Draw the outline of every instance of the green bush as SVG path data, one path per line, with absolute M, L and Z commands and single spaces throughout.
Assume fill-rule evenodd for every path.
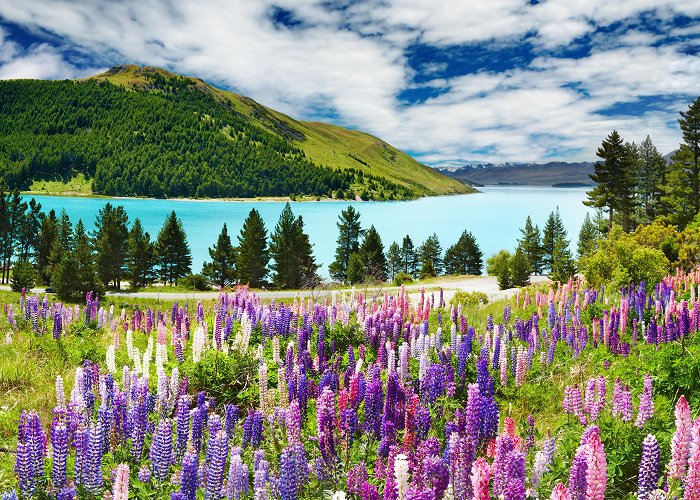
M 205 291 L 211 290 L 211 288 L 206 277 L 201 274 L 192 274 L 187 275 L 179 280 L 179 285 L 186 289 L 190 290 Z
M 460 304 L 464 307 L 475 307 L 480 305 L 484 305 L 488 304 L 488 297 L 485 293 L 481 292 L 466 292 L 461 290 L 457 290 L 454 295 L 450 301 L 450 304 L 454 306 Z
M 228 404 L 236 404 L 245 409 L 251 408 L 258 403 L 259 391 L 257 377 L 258 363 L 251 353 L 241 354 L 235 351 L 228 355 L 220 351 L 208 350 L 197 364 L 185 364 L 183 370 L 190 380 L 190 386 L 194 392 L 205 391 L 209 395 L 215 398 L 217 405 Z
M 411 275 L 407 273 L 402 271 L 402 272 L 397 273 L 395 277 L 394 276 L 393 284 L 396 286 L 400 286 L 403 284 L 409 284 L 413 282 L 413 279 Z
M 24 287 L 27 291 L 34 287 L 36 280 L 36 273 L 33 265 L 28 261 L 17 261 L 12 270 L 12 276 L 10 282 L 11 289 L 15 292 L 20 292 Z

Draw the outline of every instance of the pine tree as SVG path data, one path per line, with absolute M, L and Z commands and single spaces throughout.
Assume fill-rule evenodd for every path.
M 639 170 L 638 178 L 639 179 L 637 195 L 639 199 L 639 206 L 641 210 L 640 222 L 649 223 L 654 219 L 657 213 L 663 192 L 661 188 L 666 171 L 666 162 L 662 156 L 654 145 L 649 136 L 637 147 Z
M 543 259 L 543 249 L 539 227 L 532 224 L 531 216 L 528 216 L 525 223 L 525 227 L 520 230 L 522 236 L 518 241 L 518 245 L 524 252 L 531 266 L 533 272 L 538 275 L 542 273 L 542 269 L 544 264 Z
M 237 254 L 236 250 L 233 246 L 229 237 L 226 224 L 225 222 L 215 245 L 208 250 L 212 262 L 203 264 L 203 274 L 211 280 L 216 286 L 223 287 L 230 285 L 235 279 L 235 266 Z
M 558 206 L 555 211 L 551 212 L 544 227 L 542 237 L 542 256 L 543 268 L 551 269 L 552 267 L 554 248 L 557 241 L 566 236 L 566 232 L 563 225 L 559 212 Z
M 254 288 L 259 288 L 263 286 L 265 282 L 264 280 L 268 273 L 269 252 L 267 242 L 267 231 L 265 227 L 264 222 L 259 213 L 256 209 L 251 209 L 244 223 L 238 238 L 238 252 L 236 260 L 236 270 L 239 281 Z
M 401 247 L 402 263 L 402 271 L 414 277 L 417 275 L 417 267 L 418 263 L 417 254 L 413 243 L 409 235 L 407 235 L 403 238 Z
M 271 238 L 270 247 L 270 254 L 272 258 L 273 284 L 279 289 L 307 287 L 313 287 L 318 281 L 316 272 L 318 268 L 313 257 L 312 248 L 308 236 L 303 230 L 303 221 L 301 216 L 295 219 L 289 203 L 286 203 Z
M 28 204 L 28 209 L 19 232 L 19 261 L 27 261 L 36 257 L 38 242 L 38 237 L 43 217 L 41 209 L 41 204 L 36 202 L 33 197 Z
M 27 203 L 22 201 L 19 190 L 15 188 L 8 196 L 5 205 L 4 214 L 6 218 L 5 229 L 3 232 L 2 245 L 2 283 L 8 283 L 9 279 L 10 265 L 13 257 L 19 245 L 21 227 L 24 224 L 25 212 L 27 208 Z
M 347 275 L 348 283 L 353 284 L 362 283 L 365 277 L 365 270 L 363 260 L 359 252 L 360 251 L 353 253 L 350 257 L 347 269 Z
M 444 259 L 445 271 L 446 274 L 459 275 L 469 274 L 470 275 L 481 275 L 483 264 L 483 254 L 480 249 L 473 234 L 465 230 L 460 236 L 457 242 L 446 250 Z
M 689 151 L 691 160 L 687 172 L 690 183 L 691 195 L 690 203 L 693 208 L 693 216 L 700 212 L 700 167 L 699 163 L 700 159 L 700 96 L 690 106 L 686 112 L 681 112 L 681 118 L 678 120 L 682 133 L 684 144 Z
M 147 287 L 155 278 L 155 274 L 154 267 L 156 262 L 155 247 L 151 241 L 149 233 L 144 231 L 140 219 L 136 218 L 134 221 L 128 237 L 128 248 L 127 275 L 132 288 Z
M 587 193 L 589 199 L 584 203 L 588 206 L 600 208 L 606 207 L 609 215 L 608 230 L 612 227 L 615 212 L 619 209 L 622 214 L 624 227 L 631 228 L 632 224 L 631 216 L 634 208 L 634 196 L 636 154 L 633 148 L 625 144 L 617 131 L 613 131 L 602 143 L 596 154 L 602 160 L 596 163 L 594 173 L 589 176 L 597 185 Z
M 177 217 L 175 211 L 172 211 L 165 221 L 158 235 L 156 242 L 156 252 L 160 278 L 166 284 L 176 285 L 178 280 L 191 272 L 191 265 L 192 261 L 190 249 L 187 240 L 186 235 L 181 222 Z
M 359 252 L 363 260 L 365 278 L 371 278 L 375 281 L 385 282 L 387 278 L 387 262 L 384 253 L 384 247 L 380 236 L 373 224 L 365 234 Z
M 597 241 L 599 237 L 599 232 L 597 227 L 588 213 L 587 213 L 584 219 L 579 235 L 577 250 L 578 257 L 580 258 L 595 251 L 597 246 Z
M 343 283 L 347 282 L 347 268 L 351 254 L 358 251 L 360 239 L 363 234 L 360 222 L 360 213 L 351 205 L 341 212 L 337 225 L 339 232 L 334 262 L 329 265 L 329 271 L 332 278 Z
M 550 278 L 555 281 L 564 282 L 568 280 L 575 272 L 575 265 L 569 247 L 569 243 L 566 239 L 561 239 L 556 242 L 553 255 L 553 263 Z
M 53 240 L 49 256 L 49 260 L 46 272 L 49 277 L 55 274 L 59 265 L 62 261 L 65 254 L 73 253 L 73 231 L 71 222 L 64 208 L 62 209 L 59 217 L 56 222 L 56 236 Z
M 103 284 L 107 286 L 111 283 L 115 288 L 120 288 L 122 277 L 126 269 L 126 264 L 128 248 L 128 217 L 123 206 L 114 207 L 108 202 L 97 214 L 95 222 L 95 230 L 92 236 L 93 244 L 95 249 L 98 274 Z
M 690 176 L 692 172 L 693 164 L 692 151 L 686 146 L 682 144 L 680 149 L 674 154 L 668 166 L 663 184 L 660 186 L 663 192 L 661 199 L 661 212 L 675 225 L 682 229 L 692 221 L 695 216 L 693 203 L 688 201 L 693 198 L 693 188 Z
M 41 218 L 41 223 L 38 235 L 36 247 L 36 258 L 39 281 L 44 284 L 49 284 L 50 278 L 49 268 L 51 251 L 55 241 L 58 237 L 58 224 L 55 211 L 51 210 L 48 215 Z
M 424 241 L 419 248 L 418 252 L 418 256 L 420 263 L 420 278 L 436 276 L 441 274 L 443 269 L 442 250 L 439 240 L 436 234 L 434 233 Z
M 402 257 L 401 248 L 396 242 L 392 242 L 392 244 L 390 245 L 386 255 L 387 259 L 387 271 L 389 280 L 392 281 L 397 274 L 402 271 L 403 265 Z
M 53 276 L 51 283 L 57 294 L 62 300 L 75 300 L 84 297 L 86 293 L 91 291 L 99 296 L 104 291 L 103 286 L 98 277 L 91 245 L 83 223 L 79 220 L 71 237 L 72 242 L 69 249 L 64 252 Z M 68 226 L 64 225 L 64 232 Z
M 531 265 L 524 251 L 519 246 L 512 256 L 509 263 L 510 279 L 511 286 L 517 286 L 519 287 L 526 286 L 530 283 Z

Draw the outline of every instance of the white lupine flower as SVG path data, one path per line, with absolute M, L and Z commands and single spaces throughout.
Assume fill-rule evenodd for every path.
M 65 398 L 65 394 L 64 383 L 62 378 L 59 374 L 56 378 L 55 386 L 57 406 L 62 408 L 66 406 Z
M 331 500 L 346 500 L 346 493 L 342 491 L 336 491 L 331 498 Z
M 114 374 L 116 373 L 115 354 L 115 348 L 113 344 L 112 344 L 107 347 L 106 354 L 106 364 L 107 368 L 110 373 Z
M 398 500 L 403 500 L 405 493 L 408 489 L 409 475 L 408 470 L 409 466 L 407 458 L 404 454 L 398 454 L 394 460 L 394 473 L 397 484 L 397 496 Z

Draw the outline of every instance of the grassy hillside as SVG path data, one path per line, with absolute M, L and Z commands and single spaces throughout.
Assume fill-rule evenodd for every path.
M 418 162 L 410 156 L 378 138 L 366 133 L 320 122 L 306 122 L 297 120 L 260 104 L 248 97 L 213 87 L 200 79 L 185 77 L 197 90 L 210 95 L 222 105 L 244 116 L 252 123 L 262 127 L 301 149 L 310 160 L 319 165 L 345 170 L 354 169 L 389 180 L 412 191 L 417 195 L 453 194 L 474 192 L 475 190 Z M 137 91 L 149 90 L 153 84 L 150 75 L 157 74 L 167 78 L 177 78 L 174 74 L 158 68 L 123 65 L 111 69 L 105 73 L 89 78 L 98 81 L 107 81 Z M 361 190 L 361 185 L 353 188 Z

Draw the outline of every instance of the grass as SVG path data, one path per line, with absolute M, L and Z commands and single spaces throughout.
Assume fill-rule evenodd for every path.
M 85 178 L 84 173 L 79 173 L 67 182 L 56 180 L 37 180 L 33 181 L 27 193 L 36 194 L 60 194 L 83 195 L 92 195 L 92 180 Z

